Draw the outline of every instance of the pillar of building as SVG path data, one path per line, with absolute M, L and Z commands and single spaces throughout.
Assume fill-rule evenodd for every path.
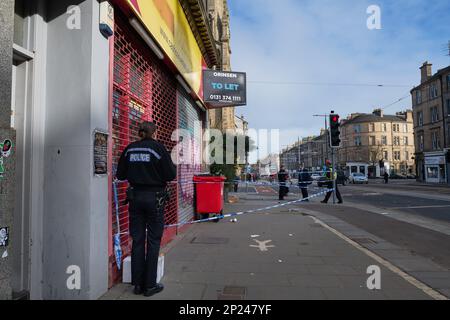
M 10 252 L 11 243 L 10 239 L 11 235 L 14 231 L 12 227 L 14 207 L 15 165 L 14 154 L 14 148 L 9 153 L 3 153 L 0 149 L 0 253 L 0 300 L 4 300 L 11 299 L 12 295 L 11 285 L 12 267 L 11 250 Z M 0 45 L 0 147 L 3 145 L 5 140 L 11 141 L 14 147 L 15 142 L 15 132 L 11 128 L 11 108 L 12 76 L 12 63 L 14 24 L 14 0 L 2 0 L 0 4 Z

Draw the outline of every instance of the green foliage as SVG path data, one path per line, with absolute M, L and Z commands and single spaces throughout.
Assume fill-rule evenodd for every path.
M 249 152 L 254 151 L 256 148 L 255 142 L 248 136 L 243 137 L 243 135 L 237 134 L 234 138 L 234 156 L 233 154 L 234 164 L 226 164 L 227 138 L 225 133 L 223 136 L 223 164 L 217 164 L 215 163 L 210 166 L 210 171 L 212 175 L 221 176 L 226 176 L 227 182 L 231 182 L 235 179 L 237 170 L 242 166 L 238 164 L 238 143 L 239 139 L 245 138 L 245 162 L 248 163 L 248 156 Z M 229 187 L 232 188 L 232 184 L 228 184 Z

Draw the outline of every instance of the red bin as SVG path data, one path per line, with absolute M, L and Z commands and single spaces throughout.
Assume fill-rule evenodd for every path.
M 219 176 L 195 176 L 194 181 L 196 188 L 196 205 L 197 213 L 202 215 L 213 214 L 220 214 L 223 212 L 224 202 L 223 198 L 224 192 L 224 184 L 227 178 Z

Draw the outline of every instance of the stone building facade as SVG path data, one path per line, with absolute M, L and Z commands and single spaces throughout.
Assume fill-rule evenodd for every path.
M 414 151 L 415 153 L 414 140 L 413 113 L 410 110 L 392 115 L 385 115 L 381 109 L 377 109 L 371 114 L 353 114 L 341 122 L 341 135 L 342 145 L 338 152 L 338 165 L 348 173 L 362 173 L 372 178 L 380 177 L 386 172 L 406 175 L 415 173 Z
M 230 15 L 227 0 L 203 0 L 205 8 L 207 9 L 211 27 L 216 46 L 220 53 L 220 63 L 216 67 L 224 71 L 231 71 L 231 55 L 230 32 Z M 210 127 L 222 130 L 235 130 L 235 107 L 227 107 L 229 108 L 224 108 L 212 110 L 209 113 Z
M 416 158 L 418 178 L 419 181 L 431 183 L 445 183 L 450 184 L 450 160 L 449 156 L 450 144 L 450 66 L 439 71 L 433 75 L 432 68 L 432 64 L 425 62 L 421 68 L 421 84 L 411 90 L 413 110 L 414 112 L 414 122 L 416 145 Z

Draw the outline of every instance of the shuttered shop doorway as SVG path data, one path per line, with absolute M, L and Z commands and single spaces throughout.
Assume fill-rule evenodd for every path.
M 205 116 L 194 102 L 182 88 L 179 88 L 177 93 L 178 99 L 178 110 L 179 128 L 185 131 L 185 135 L 189 132 L 189 140 L 179 144 L 179 148 L 178 183 L 178 219 L 180 223 L 188 222 L 193 220 L 195 216 L 195 207 L 193 176 L 202 172 L 202 145 L 203 125 Z
M 121 18 L 120 14 L 116 14 L 116 21 L 114 43 L 113 87 L 112 108 L 112 171 L 115 175 L 118 161 L 122 152 L 130 142 L 138 140 L 138 124 L 145 120 L 154 121 L 158 127 L 157 141 L 163 142 L 170 153 L 177 143 L 170 138 L 177 127 L 177 96 L 176 81 L 172 73 L 157 58 L 147 47 L 125 20 Z M 124 258 L 131 253 L 131 243 L 129 235 L 128 205 L 124 205 L 127 183 L 119 184 L 120 220 L 121 241 Z M 117 230 L 115 215 L 114 199 L 112 195 L 111 204 L 111 228 L 112 232 L 110 239 L 110 285 L 120 281 L 121 274 L 117 268 L 112 247 L 113 237 Z M 178 222 L 177 206 L 178 202 L 177 183 L 170 186 L 172 197 L 166 208 L 165 224 L 173 224 Z M 176 229 L 170 229 L 165 232 L 163 239 L 163 244 L 168 242 L 176 235 Z

